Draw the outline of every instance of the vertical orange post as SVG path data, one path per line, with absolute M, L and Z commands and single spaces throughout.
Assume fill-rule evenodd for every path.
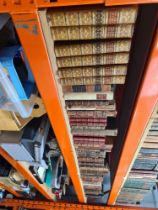
M 125 177 L 126 177 L 128 170 L 131 164 L 136 152 L 147 124 L 154 110 L 156 104 L 158 100 L 158 74 L 157 70 L 158 64 L 158 29 L 156 32 L 155 38 L 149 59 L 144 78 L 140 87 L 140 89 L 135 106 L 134 110 L 128 130 L 125 141 L 124 147 L 123 147 L 121 156 L 115 176 L 112 186 L 111 192 L 109 197 L 108 202 L 109 205 L 113 205 L 115 202 L 117 198 L 118 194 L 120 190 Z
M 45 42 L 43 35 L 41 26 L 37 11 L 33 11 L 33 12 L 27 13 L 11 14 L 19 37 L 22 45 L 35 78 L 36 83 L 45 105 L 46 110 L 53 128 L 61 150 L 65 160 L 71 178 L 77 194 L 78 198 L 80 202 L 87 202 L 84 194 L 83 188 L 79 174 L 79 169 L 75 159 L 74 149 L 72 144 L 70 138 L 67 126 L 64 117 L 62 107 L 58 93 L 58 91 L 53 73 L 49 59 Z

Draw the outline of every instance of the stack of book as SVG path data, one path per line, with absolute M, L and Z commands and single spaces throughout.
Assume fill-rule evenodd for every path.
M 111 152 L 114 138 L 117 134 L 117 130 L 114 123 L 117 113 L 114 95 L 115 88 L 117 84 L 124 84 L 126 77 L 132 39 L 138 10 L 137 6 L 111 7 L 107 8 L 97 5 L 85 7 L 60 9 L 58 8 L 48 10 L 47 17 L 49 24 L 52 38 L 54 41 L 54 48 L 58 70 L 57 75 L 61 84 L 67 112 L 80 169 L 81 178 L 83 182 L 84 190 L 87 195 L 98 195 L 102 193 L 102 186 L 103 176 L 110 171 L 105 160 L 107 152 Z
M 158 183 L 158 118 L 156 117 L 153 121 L 151 125 L 147 135 L 144 140 L 141 148 L 132 166 L 132 169 L 129 174 L 117 199 L 117 204 L 140 204 L 143 199 L 155 188 L 157 183 Z

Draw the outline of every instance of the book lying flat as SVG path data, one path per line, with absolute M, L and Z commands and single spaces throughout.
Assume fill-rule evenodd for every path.
M 97 93 L 101 92 L 112 91 L 112 87 L 109 83 L 109 85 L 97 84 L 95 85 L 74 85 L 66 86 L 62 86 L 62 89 L 64 93 L 69 92 L 79 93 L 82 92 L 99 92 Z
M 114 96 L 114 93 L 111 91 L 103 93 L 76 93 L 78 94 L 74 93 L 67 93 L 64 95 L 64 99 L 67 100 L 72 100 L 70 101 L 75 100 L 113 100 Z
M 92 66 L 87 67 L 65 68 L 62 69 L 62 68 L 59 69 L 58 74 L 60 79 L 65 78 L 69 78 L 92 77 L 96 77 L 100 76 L 104 77 L 109 76 L 121 76 L 126 75 L 127 71 L 127 65 L 112 65 L 108 66 L 100 66 L 90 67 Z
M 105 129 L 106 130 L 96 130 L 92 129 L 94 130 L 88 129 L 82 129 L 79 127 L 77 128 L 72 128 L 71 131 L 72 129 L 72 133 L 73 135 L 88 136 L 96 136 L 100 137 L 111 136 L 117 136 L 117 129 L 113 129 L 109 130 Z
M 97 26 L 99 27 L 93 26 L 76 26 L 64 27 L 66 26 L 58 27 L 51 27 L 51 30 L 52 38 L 54 41 L 61 40 L 65 41 L 68 40 L 86 40 L 101 39 L 120 38 L 132 38 L 134 29 L 134 24 L 125 24 L 121 25 L 117 25 Z M 96 32 L 99 30 L 99 33 Z
M 66 112 L 68 113 L 69 118 L 77 118 L 81 117 L 82 119 L 82 117 L 87 118 L 92 118 L 90 117 L 95 118 L 107 118 L 107 114 L 106 113 L 108 112 L 104 111 L 70 111 Z
M 131 43 L 131 39 L 123 40 L 113 40 L 109 41 L 105 40 L 104 41 L 102 40 L 94 42 L 82 42 L 72 43 L 71 41 L 71 45 L 61 44 L 59 44 L 55 45 L 55 51 L 56 57 L 65 57 L 85 55 L 101 54 L 117 52 L 128 52 L 130 51 Z
M 59 69 L 65 67 L 76 67 L 89 66 L 93 66 L 98 65 L 96 66 L 103 65 L 108 65 L 113 64 L 111 65 L 118 64 L 127 64 L 129 60 L 129 53 L 125 52 L 122 52 L 118 53 L 105 54 L 91 55 L 81 56 L 69 57 L 65 57 L 57 58 L 57 65 Z M 97 76 L 99 76 L 98 74 Z
M 103 77 L 100 76 L 96 77 L 88 77 L 72 78 L 60 79 L 61 84 L 62 86 L 79 85 L 88 85 L 103 84 L 107 85 L 116 84 L 124 84 L 125 82 L 126 76 L 111 76 Z
M 47 17 L 49 21 L 49 25 L 53 27 L 58 26 L 79 26 L 86 25 L 84 26 L 95 25 L 106 25 L 125 24 L 129 24 L 135 23 L 137 15 L 138 9 L 137 5 L 128 6 L 114 7 L 105 7 L 94 5 L 96 6 L 80 7 L 75 7 L 69 10 L 62 8 L 62 10 L 59 8 L 53 9 L 55 8 L 48 10 Z

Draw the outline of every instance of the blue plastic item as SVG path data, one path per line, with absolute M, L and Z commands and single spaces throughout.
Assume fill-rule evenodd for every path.
M 33 94 L 31 95 L 29 100 L 23 101 L 20 100 L 18 95 L 6 71 L 0 63 L 0 109 L 10 111 L 17 112 L 19 113 L 21 117 L 26 118 L 30 116 L 32 112 L 36 97 L 37 96 Z
M 34 79 L 27 60 L 24 52 L 22 48 L 22 47 L 16 45 L 16 46 L 9 47 L 3 48 L 5 49 L 0 50 L 0 61 L 2 65 L 9 77 L 18 95 L 20 100 L 29 100 L 29 99 L 35 88 L 35 84 Z M 25 72 L 24 78 L 20 77 L 20 75 L 24 74 Z

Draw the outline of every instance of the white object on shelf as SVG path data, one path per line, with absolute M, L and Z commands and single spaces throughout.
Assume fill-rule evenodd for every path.
M 10 111 L 17 112 L 19 113 L 21 117 L 26 118 L 30 116 L 32 112 L 36 96 L 33 93 L 28 101 L 21 101 L 18 96 L 15 89 L 8 76 L 7 73 L 1 64 L 0 62 L 0 109 Z

